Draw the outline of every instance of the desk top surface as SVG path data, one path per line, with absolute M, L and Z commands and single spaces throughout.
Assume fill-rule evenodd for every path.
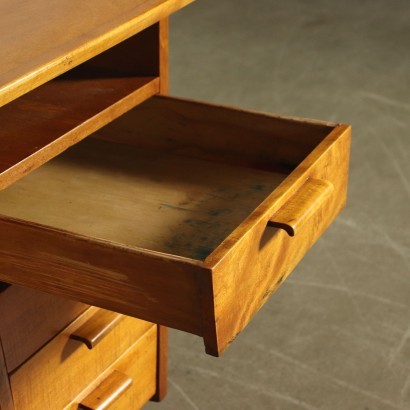
M 193 0 L 23 0 L 0 0 L 0 106 L 5 104 L 49 80 L 120 42 L 174 12 Z

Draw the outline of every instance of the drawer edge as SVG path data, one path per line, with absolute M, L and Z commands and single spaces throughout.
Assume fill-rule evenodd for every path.
M 205 264 L 212 271 L 212 275 L 203 276 L 203 286 L 212 290 L 213 300 L 204 297 L 204 340 L 207 353 L 214 356 L 220 356 L 269 298 L 278 288 L 304 256 L 307 251 L 319 238 L 344 207 L 346 202 L 351 130 L 349 126 L 339 126 L 331 133 L 284 182 L 279 190 L 280 197 L 275 193 L 254 212 L 258 217 L 247 219 L 248 227 L 239 227 L 247 231 L 239 237 L 233 233 L 229 241 L 206 260 Z M 278 230 L 273 234 L 265 234 L 268 220 L 309 177 L 328 180 L 334 185 L 333 196 L 326 202 L 324 207 L 301 232 L 300 239 L 292 238 L 284 231 Z

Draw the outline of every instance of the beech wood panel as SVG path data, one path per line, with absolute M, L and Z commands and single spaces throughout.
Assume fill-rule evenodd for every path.
M 90 350 L 81 342 L 70 339 L 70 334 L 74 331 L 92 316 L 96 309 L 92 307 L 51 341 L 33 357 L 17 369 L 10 377 L 10 381 L 16 410 L 24 410 L 60 409 L 65 407 L 104 371 L 112 364 L 143 335 L 151 328 L 155 329 L 155 325 L 132 318 L 124 318 L 94 349 Z
M 17 1 L 5 0 L 0 3 L 0 15 L 2 19 L 0 30 L 1 45 L 0 50 L 0 58 L 2 62 L 0 70 L 0 106 L 5 104 L 115 45 L 150 26 L 188 4 L 192 0 L 119 0 L 114 2 L 110 0 L 70 1 L 66 0 L 52 2 L 41 0 L 29 1 L 23 0 Z
M 123 77 L 110 78 L 84 78 L 52 81 L 0 109 L 0 121 L 2 125 L 0 129 L 0 189 L 3 189 L 71 146 L 141 102 L 159 92 L 159 79 L 151 77 Z
M 9 286 L 0 296 L 0 310 L 1 314 L 0 331 L 8 372 L 11 372 L 19 366 L 85 310 L 88 306 L 81 303 L 42 292 L 18 286 Z
M 152 397 L 156 389 L 156 363 L 157 353 L 156 349 L 157 343 L 157 331 L 156 327 L 152 327 L 119 359 L 102 374 L 75 399 L 65 410 L 78 410 L 78 403 L 82 403 L 85 398 L 100 388 L 104 388 L 104 381 L 111 376 L 114 372 L 118 372 L 133 380 L 130 387 L 117 397 L 116 400 L 109 405 L 109 410 L 139 409 Z

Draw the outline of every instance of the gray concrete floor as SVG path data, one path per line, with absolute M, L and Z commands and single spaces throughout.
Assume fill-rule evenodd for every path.
M 355 1 L 199 0 L 171 19 L 171 92 L 175 95 L 290 115 L 351 123 L 354 127 L 348 207 L 300 264 L 291 277 L 269 301 L 221 359 L 205 356 L 201 339 L 180 332 L 170 331 L 170 350 L 169 395 L 161 405 L 149 404 L 146 409 L 272 409 L 289 410 L 316 409 L 347 410 L 410 409 L 410 53 L 410 2 L 406 0 L 369 0 Z

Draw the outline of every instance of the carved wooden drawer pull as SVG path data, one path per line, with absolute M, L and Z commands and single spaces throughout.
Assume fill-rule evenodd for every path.
M 109 409 L 110 405 L 118 398 L 120 397 L 122 393 L 130 387 L 132 383 L 132 379 L 121 372 L 113 371 L 107 378 L 103 380 L 101 384 L 85 398 L 82 401 L 79 405 L 79 409 L 86 410 L 104 410 Z
M 94 347 L 108 334 L 123 317 L 123 315 L 113 312 L 105 310 L 100 309 L 97 313 L 92 316 L 88 321 L 81 326 L 74 332 L 70 336 L 70 338 L 84 343 L 90 350 Z
M 294 236 L 304 224 L 306 222 L 320 209 L 333 190 L 333 185 L 329 181 L 311 178 L 308 178 L 306 181 L 285 204 L 285 205 L 274 214 L 268 222 L 268 226 L 284 229 L 290 236 Z

